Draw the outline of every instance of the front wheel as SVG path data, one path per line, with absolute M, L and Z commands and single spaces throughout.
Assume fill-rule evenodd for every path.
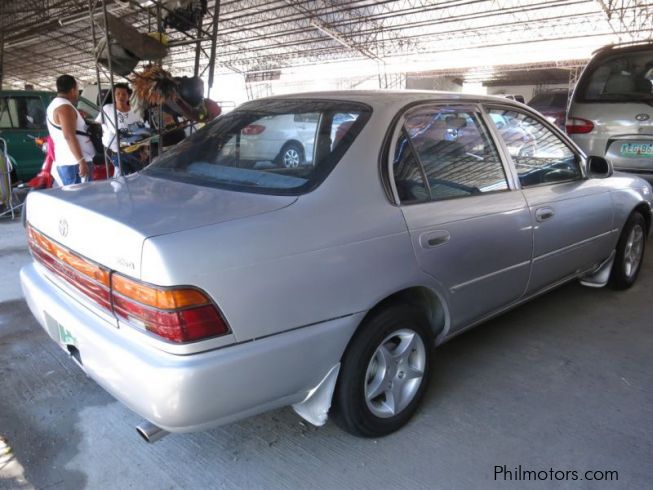
M 412 417 L 425 393 L 430 378 L 431 353 L 433 346 L 433 337 L 427 321 L 414 307 L 396 305 L 387 308 L 365 321 L 350 343 L 342 360 L 341 370 L 334 398 L 334 419 L 341 428 L 354 435 L 366 437 L 378 437 L 387 435 L 399 429 Z
M 628 219 L 624 227 L 616 248 L 616 252 L 615 259 L 611 273 L 609 284 L 613 289 L 622 290 L 630 288 L 635 282 L 639 273 L 644 254 L 646 242 L 646 223 L 643 216 L 638 212 L 634 212 Z

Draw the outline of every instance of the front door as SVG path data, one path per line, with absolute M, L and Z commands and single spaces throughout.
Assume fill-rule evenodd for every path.
M 476 106 L 426 105 L 410 110 L 405 116 L 397 132 L 392 163 L 396 193 L 411 236 L 417 260 L 421 267 L 438 281 L 447 295 L 453 330 L 461 328 L 518 299 L 524 294 L 529 276 L 532 246 L 532 233 L 529 209 L 521 192 L 512 188 L 504 166 L 484 124 L 480 109 Z
M 609 189 L 601 179 L 589 179 L 584 176 L 582 168 L 582 158 L 552 130 L 530 113 L 512 108 L 489 107 L 489 113 L 516 169 L 521 186 L 532 216 L 534 231 L 533 268 L 528 290 L 533 293 L 592 267 L 608 257 L 613 247 L 617 230 L 613 229 L 612 203 Z

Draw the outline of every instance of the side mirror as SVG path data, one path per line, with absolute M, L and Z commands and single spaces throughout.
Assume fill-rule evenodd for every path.
M 610 162 L 603 157 L 595 156 L 590 156 L 587 162 L 587 166 L 588 174 L 590 178 L 605 178 L 610 177 L 613 173 L 613 168 Z

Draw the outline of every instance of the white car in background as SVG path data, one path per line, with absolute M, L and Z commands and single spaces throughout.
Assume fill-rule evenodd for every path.
M 313 165 L 316 135 L 320 121 L 320 113 L 315 113 L 290 114 L 279 116 L 264 116 L 254 120 L 249 124 L 233 135 L 227 146 L 229 150 L 226 154 L 235 159 L 248 162 L 252 168 L 278 167 L 295 168 L 306 165 Z M 334 116 L 330 131 L 330 139 L 329 143 L 331 147 L 335 145 L 357 118 L 357 114 L 342 113 Z
M 581 75 L 574 91 L 569 109 L 566 130 L 575 143 L 588 155 L 604 157 L 610 161 L 616 170 L 632 173 L 653 181 L 653 41 L 619 46 L 609 45 L 596 52 Z
M 320 113 L 306 113 L 304 114 L 288 114 L 282 117 L 263 116 L 242 129 L 239 135 L 234 135 L 233 140 L 234 148 L 239 147 L 239 159 L 248 160 L 260 166 L 266 161 L 286 168 L 294 168 L 304 165 L 312 164 L 314 143 Z

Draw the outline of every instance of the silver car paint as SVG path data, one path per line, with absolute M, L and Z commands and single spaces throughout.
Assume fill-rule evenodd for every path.
M 27 302 L 36 318 L 51 336 L 56 338 L 58 323 L 75 333 L 85 372 L 116 398 L 137 413 L 164 429 L 173 432 L 199 431 L 268 410 L 301 402 L 339 360 L 346 345 L 364 315 L 352 315 L 320 324 L 320 328 L 302 328 L 261 339 L 189 356 L 170 354 L 143 343 L 131 329 L 117 329 L 95 317 L 93 313 L 78 306 L 73 298 L 56 295 L 43 270 L 38 264 L 31 264 L 21 269 L 21 281 Z
M 541 256 L 561 254 L 564 273 L 571 268 L 583 273 L 594 265 L 588 256 L 575 265 L 566 250 L 588 249 L 592 258 L 605 243 L 599 236 L 620 229 L 633 208 L 642 202 L 651 207 L 650 187 L 639 179 L 624 176 L 545 186 L 529 192 L 514 188 L 506 192 L 415 206 L 397 206 L 387 195 L 379 169 L 379 152 L 399 113 L 411 104 L 456 101 L 498 103 L 499 99 L 410 91 L 393 93 L 359 92 L 304 94 L 291 97 L 364 101 L 373 108 L 372 117 L 334 170 L 317 189 L 298 198 L 246 194 L 171 182 L 141 175 L 28 195 L 27 219 L 34 227 L 89 258 L 124 273 L 161 286 L 192 285 L 206 290 L 220 307 L 233 331 L 233 335 L 180 346 L 162 341 L 132 327 L 103 320 L 70 289 L 65 290 L 40 265 L 29 265 L 20 274 L 28 305 L 44 328 L 56 339 L 51 321 L 65 325 L 79 340 L 85 369 L 95 380 L 140 415 L 169 431 L 201 430 L 278 406 L 302 403 L 339 363 L 349 339 L 368 310 L 392 294 L 416 286 L 426 288 L 442 303 L 443 319 L 438 344 L 473 324 L 573 276 L 550 277 L 548 283 L 528 288 L 534 231 Z M 560 206 L 554 220 L 573 219 L 573 226 L 560 222 L 552 238 L 532 217 L 533 209 L 543 204 Z M 422 235 L 443 230 L 450 234 L 450 241 L 431 250 L 421 248 Z M 57 222 L 66 218 L 72 233 L 60 237 Z M 597 247 L 585 248 L 584 238 L 596 238 Z M 616 232 L 605 252 L 606 259 L 614 245 Z M 316 413 L 327 413 L 323 405 L 312 410 Z M 133 271 L 123 264 L 133 260 Z

